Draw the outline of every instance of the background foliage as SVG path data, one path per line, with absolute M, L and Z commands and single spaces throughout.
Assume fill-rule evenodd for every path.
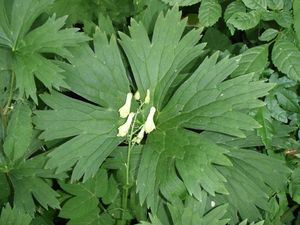
M 61 0 L 0 0 L 0 213 L 0 225 L 51 225 L 56 224 L 79 225 L 124 225 L 128 224 L 153 225 L 233 225 L 284 225 L 300 224 L 300 143 L 300 110 L 299 99 L 300 63 L 300 1 L 295 0 Z M 138 92 L 131 101 L 130 114 L 123 116 L 120 109 L 128 97 Z M 152 111 L 154 130 L 149 130 L 145 127 Z M 129 120 L 131 125 L 125 135 L 119 135 Z

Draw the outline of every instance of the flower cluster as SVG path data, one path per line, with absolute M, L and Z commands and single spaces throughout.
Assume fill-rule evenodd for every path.
M 132 93 L 128 93 L 124 104 L 119 110 L 120 117 L 123 118 L 127 118 L 126 122 L 118 128 L 118 132 L 117 136 L 122 137 L 124 137 L 129 134 L 131 126 L 132 127 L 134 127 L 135 123 L 136 116 L 140 113 L 142 108 L 144 104 L 149 104 L 150 102 L 150 92 L 149 88 L 146 92 L 146 95 L 144 100 L 139 107 L 136 112 L 131 112 L 131 106 L 133 97 L 136 100 L 140 100 L 140 94 L 138 90 L 134 95 Z M 139 143 L 138 144 L 143 140 L 145 133 L 148 134 L 152 132 L 156 127 L 154 121 L 154 116 L 156 112 L 156 109 L 153 105 L 150 109 L 149 113 L 146 120 L 143 124 L 139 129 L 137 135 L 131 140 L 135 143 Z

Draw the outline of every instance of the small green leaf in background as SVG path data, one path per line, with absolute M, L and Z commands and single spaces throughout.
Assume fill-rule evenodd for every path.
M 267 0 L 267 4 L 268 8 L 272 9 L 273 10 L 278 10 L 278 11 L 283 9 L 284 5 L 284 0 Z M 295 0 L 294 2 L 296 2 Z
M 285 28 L 290 28 L 292 26 L 293 22 L 293 16 L 291 11 L 289 10 L 283 9 L 285 10 L 282 10 L 278 12 L 272 12 L 273 16 L 273 19 L 281 26 Z
M 224 15 L 224 19 L 226 23 L 226 24 L 229 29 L 232 35 L 235 31 L 234 25 L 227 22 L 234 14 L 239 13 L 246 13 L 246 8 L 242 1 L 234 1 L 228 5 L 225 10 Z
M 274 64 L 279 70 L 280 71 L 285 74 L 290 78 L 296 81 L 300 81 L 300 63 L 299 65 L 300 57 L 300 52 L 298 48 L 291 42 L 286 40 L 278 40 L 280 41 L 276 41 L 272 51 L 272 60 Z
M 202 0 L 201 3 L 199 10 L 199 14 L 198 14 L 200 26 L 201 25 L 208 27 L 212 26 L 218 21 L 222 14 L 222 10 L 221 6 L 218 2 L 218 0 Z
M 247 7 L 254 10 L 259 9 L 266 9 L 267 7 L 267 0 L 242 0 L 243 2 L 246 6 Z
M 300 47 L 300 22 L 299 24 L 300 18 L 300 1 L 294 0 L 293 3 L 294 3 L 293 6 L 294 23 L 293 24 L 295 31 L 298 42 L 298 47 Z
M 11 208 L 11 207 L 8 203 L 2 210 L 0 218 L 0 225 L 29 225 L 32 219 L 29 215 L 24 213 L 20 211 L 15 208 Z
M 181 6 L 187 6 L 195 4 L 199 2 L 201 2 L 201 0 L 161 0 L 164 2 L 172 6 L 176 5 Z
M 13 52 L 12 57 L 12 71 L 15 76 L 16 82 L 16 88 L 19 89 L 19 94 L 22 98 L 25 93 L 26 98 L 30 97 L 37 103 L 35 78 L 39 79 L 49 90 L 53 87 L 58 88 L 67 86 L 63 79 L 65 78 L 60 74 L 63 70 L 51 61 L 44 56 L 50 53 L 65 57 L 70 54 L 66 47 L 76 46 L 79 43 L 90 39 L 81 33 L 77 33 L 78 29 L 74 28 L 62 29 L 65 24 L 66 16 L 56 19 L 55 15 L 49 18 L 46 22 L 32 30 L 31 28 L 36 19 L 43 13 L 44 13 L 51 7 L 53 0 L 30 1 L 14 0 L 11 7 L 5 7 L 3 0 L 0 3 L 1 11 L 0 36 L 5 37 L 0 47 L 8 48 Z
M 265 30 L 258 39 L 261 41 L 266 41 L 266 42 L 270 41 L 276 37 L 279 31 L 275 29 L 271 28 L 270 28 L 266 30 Z
M 291 90 L 286 89 L 282 89 L 281 91 L 276 92 L 276 95 L 279 103 L 282 107 L 284 109 L 288 111 L 300 114 L 299 96 L 293 91 Z
M 248 12 L 237 12 L 232 15 L 227 21 L 227 23 L 232 25 L 236 28 L 240 30 L 247 30 L 256 27 L 260 21 L 261 17 L 260 12 L 255 10 Z

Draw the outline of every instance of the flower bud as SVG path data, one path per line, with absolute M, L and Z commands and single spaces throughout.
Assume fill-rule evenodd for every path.
M 118 110 L 120 114 L 120 116 L 121 118 L 125 118 L 129 115 L 131 106 L 131 101 L 133 96 L 132 93 L 128 93 L 126 97 L 126 100 L 124 105 Z
M 149 104 L 150 102 L 150 91 L 151 90 L 147 89 L 146 94 L 145 101 L 144 99 L 145 104 Z
M 150 111 L 147 117 L 146 121 L 144 125 L 145 133 L 149 134 L 149 133 L 153 131 L 156 127 L 153 120 L 155 112 L 156 112 L 156 108 L 152 106 L 150 109 Z
M 142 128 L 139 132 L 137 136 L 133 139 L 133 143 L 134 142 L 138 144 L 141 144 L 139 143 L 143 140 L 145 131 L 143 126 Z
M 136 92 L 134 95 L 135 100 L 140 100 L 140 93 L 141 92 L 137 91 Z
M 211 206 L 212 208 L 215 207 L 216 203 L 213 201 L 211 201 Z
M 135 113 L 132 112 L 130 113 L 129 114 L 126 122 L 118 128 L 118 132 L 117 136 L 120 137 L 125 137 L 128 133 L 132 122 L 134 117 Z

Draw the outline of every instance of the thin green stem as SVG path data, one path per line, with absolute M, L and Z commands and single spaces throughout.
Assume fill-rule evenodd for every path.
M 140 112 L 144 104 L 144 101 L 139 107 L 137 110 L 136 114 L 134 116 L 132 124 L 128 137 L 128 144 L 127 159 L 125 165 L 126 170 L 125 173 L 125 185 L 123 186 L 122 201 L 122 207 L 123 209 L 121 219 L 118 224 L 119 225 L 126 225 L 127 223 L 126 218 L 125 218 L 127 210 L 128 204 L 128 197 L 130 185 L 130 166 L 131 152 L 135 145 L 135 142 L 131 141 L 133 140 L 133 137 L 136 132 L 135 127 L 137 120 L 137 116 Z
M 3 123 L 3 128 L 4 130 L 7 126 L 9 110 L 10 109 L 13 96 L 14 88 L 15 77 L 15 73 L 13 71 L 12 74 L 10 83 L 9 96 L 7 102 L 5 106 L 1 111 L 1 115 Z

